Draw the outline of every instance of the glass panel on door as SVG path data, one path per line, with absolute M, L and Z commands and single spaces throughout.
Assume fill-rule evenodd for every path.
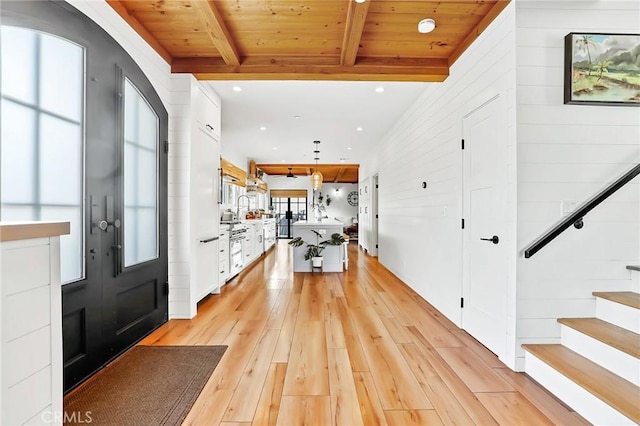
M 129 80 L 125 80 L 125 113 L 124 126 L 125 130 L 124 165 L 124 209 L 125 213 L 123 226 L 124 238 L 124 267 L 130 266 L 158 258 L 158 129 L 159 119 L 147 102 Z
M 84 279 L 84 230 L 83 193 L 84 125 L 83 118 L 85 61 L 83 47 L 64 39 L 24 28 L 1 26 L 2 75 L 1 136 L 0 156 L 1 160 L 0 219 L 6 220 L 70 221 L 71 233 L 60 238 L 61 258 L 61 280 L 64 284 Z

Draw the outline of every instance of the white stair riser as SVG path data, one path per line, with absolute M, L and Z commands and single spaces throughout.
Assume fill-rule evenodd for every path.
M 640 360 L 619 350 L 563 324 L 561 326 L 561 343 L 565 346 L 605 368 L 619 376 L 631 382 L 637 386 L 640 386 Z
M 640 310 L 601 298 L 596 298 L 596 317 L 603 320 L 636 333 L 640 333 Z
M 526 351 L 525 360 L 525 371 L 535 380 L 543 386 L 591 423 L 598 425 L 613 425 L 617 426 L 626 425 L 636 425 L 636 423 L 602 401 L 530 353 Z

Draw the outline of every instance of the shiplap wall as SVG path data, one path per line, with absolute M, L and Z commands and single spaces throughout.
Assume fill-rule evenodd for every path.
M 515 325 L 515 185 L 515 9 L 512 3 L 503 12 L 452 67 L 450 75 L 444 83 L 430 85 L 379 144 L 361 168 L 360 177 L 369 177 L 379 173 L 379 261 L 443 313 L 457 324 L 461 325 L 462 267 L 462 159 L 461 146 L 463 116 L 499 92 L 505 99 L 509 143 L 509 235 L 502 241 L 513 248 L 509 261 L 509 278 L 510 328 L 509 337 L 513 344 Z M 422 181 L 428 182 L 428 189 L 422 189 Z
M 619 1 L 523 1 L 516 2 L 518 185 L 518 247 L 520 251 L 560 220 L 562 200 L 582 203 L 640 161 L 640 109 L 635 107 L 563 105 L 564 36 L 571 32 L 640 33 L 640 2 L 635 0 Z M 626 264 L 638 264 L 640 257 L 640 178 L 633 181 L 585 217 L 585 226 L 581 231 L 571 228 L 530 259 L 524 259 L 520 252 L 517 267 L 517 367 L 522 368 L 523 354 L 519 344 L 526 342 L 560 342 L 560 330 L 556 317 L 593 316 L 595 304 L 591 291 L 639 290 L 640 276 L 625 269 Z
M 190 191 L 190 146 L 192 125 L 191 106 L 197 82 L 191 74 L 173 74 L 171 78 L 171 89 L 172 95 L 171 114 L 169 120 L 169 137 L 170 143 L 168 163 L 168 228 L 169 263 L 168 267 L 169 281 L 169 317 L 187 319 L 194 317 L 197 309 L 191 290 L 190 257 L 190 201 L 189 197 Z

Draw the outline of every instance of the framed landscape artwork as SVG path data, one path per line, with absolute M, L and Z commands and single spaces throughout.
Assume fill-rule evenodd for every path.
M 614 105 L 640 106 L 640 34 L 569 33 L 565 38 L 565 63 L 564 104 Z

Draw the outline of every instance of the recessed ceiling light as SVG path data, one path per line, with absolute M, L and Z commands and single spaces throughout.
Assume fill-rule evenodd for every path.
M 363 3 L 367 0 L 355 0 L 356 3 Z
M 363 130 L 363 128 L 362 127 L 358 127 L 355 129 L 359 132 L 362 132 Z
M 241 92 L 242 90 L 242 88 L 238 86 L 235 86 L 231 89 L 235 92 Z
M 295 115 L 294 118 L 295 119 L 297 120 L 301 118 L 299 115 Z
M 285 162 L 284 158 L 283 160 L 281 160 L 282 163 L 286 163 Z
M 380 86 L 378 87 L 376 87 L 375 91 L 378 93 L 380 93 L 384 92 L 385 88 L 384 90 L 384 87 Z
M 428 33 L 434 30 L 436 26 L 435 20 L 430 18 L 425 18 L 418 23 L 418 32 L 421 33 Z
M 340 161 L 342 163 L 343 163 L 347 160 L 345 158 L 341 158 Z
M 279 148 L 276 146 L 275 146 L 271 149 L 276 150 Z
M 346 149 L 351 150 L 352 150 L 352 147 L 349 147 Z
M 268 129 L 264 126 L 261 126 L 259 129 L 262 131 L 266 131 Z

